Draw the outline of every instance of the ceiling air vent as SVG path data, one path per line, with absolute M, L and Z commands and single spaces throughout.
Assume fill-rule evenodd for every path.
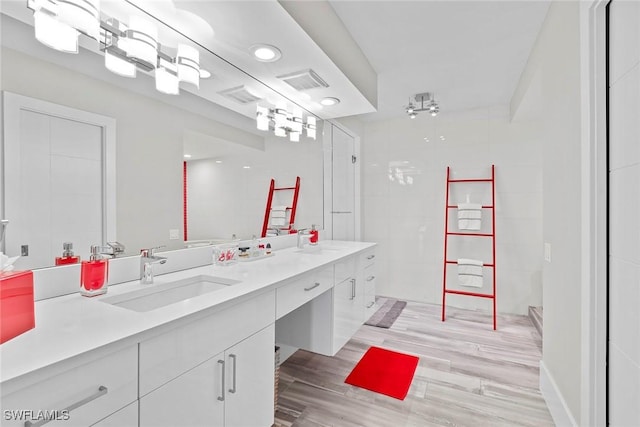
M 279 76 L 277 77 L 294 88 L 299 91 L 303 91 L 315 88 L 325 87 L 323 88 L 330 87 L 319 75 L 312 70 L 310 69 Z
M 242 104 L 247 104 L 262 99 L 259 97 L 254 95 L 247 90 L 245 86 L 239 86 L 218 92 L 219 94 Z

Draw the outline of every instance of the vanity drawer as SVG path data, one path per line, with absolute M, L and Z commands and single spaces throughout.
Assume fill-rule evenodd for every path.
M 345 280 L 354 278 L 356 273 L 356 262 L 357 258 L 355 256 L 351 256 L 351 257 L 339 260 L 335 263 L 334 282 L 335 284 L 339 284 Z
M 332 288 L 334 271 L 333 266 L 330 266 L 315 272 L 310 273 L 293 282 L 276 289 L 276 318 L 279 319 L 294 310 L 328 290 Z
M 275 292 L 271 291 L 234 305 L 205 317 L 183 325 L 140 343 L 140 372 L 139 395 L 141 397 L 219 353 L 268 326 L 274 322 L 275 304 Z
M 360 254 L 359 253 L 358 265 L 362 268 L 367 267 L 374 264 L 376 256 L 375 252 L 375 248 L 371 248 Z
M 25 422 L 31 420 L 34 426 L 41 425 L 44 418 L 53 419 L 47 426 L 87 426 L 95 423 L 137 400 L 137 367 L 138 361 L 137 344 L 101 358 L 85 363 L 67 371 L 47 377 L 46 368 L 41 374 L 43 379 L 32 385 L 2 397 L 2 426 L 29 426 Z
M 364 270 L 363 278 L 364 282 L 364 294 L 365 322 L 374 313 L 377 308 L 375 304 L 375 299 L 376 291 L 375 284 L 376 280 L 375 271 L 375 265 L 368 265 Z

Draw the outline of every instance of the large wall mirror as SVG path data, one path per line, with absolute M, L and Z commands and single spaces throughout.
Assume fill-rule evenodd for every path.
M 30 246 L 30 254 L 20 260 L 19 268 L 40 268 L 54 265 L 55 256 L 62 254 L 62 242 L 71 241 L 77 254 L 86 259 L 90 243 L 106 246 L 109 241 L 118 241 L 126 246 L 126 254 L 135 255 L 142 248 L 157 246 L 173 249 L 185 247 L 184 231 L 186 225 L 187 240 L 212 241 L 235 237 L 246 238 L 260 234 L 270 179 L 287 184 L 301 176 L 301 189 L 297 215 L 300 226 L 323 225 L 323 165 L 322 120 L 317 120 L 315 141 L 303 132 L 298 143 L 256 129 L 256 105 L 280 105 L 301 110 L 303 123 L 310 117 L 318 117 L 313 110 L 293 96 L 285 96 L 207 47 L 209 32 L 206 23 L 187 10 L 173 11 L 192 20 L 191 30 L 180 34 L 157 19 L 158 36 L 169 53 L 175 55 L 175 47 L 182 42 L 200 51 L 200 66 L 212 75 L 208 79 L 200 78 L 199 86 L 180 83 L 180 95 L 167 95 L 156 90 L 153 74 L 138 70 L 136 78 L 125 78 L 107 71 L 99 44 L 81 36 L 78 54 L 61 53 L 34 40 L 33 12 L 25 7 L 25 2 L 8 0 L 1 3 L 1 90 L 107 118 L 115 123 L 115 150 L 102 153 L 91 178 L 104 184 L 106 163 L 114 166 L 114 192 L 99 197 L 100 207 L 79 207 L 76 199 L 61 204 L 67 211 L 59 212 L 63 220 L 72 223 L 93 217 L 99 209 L 115 212 L 115 231 L 96 230 L 81 239 L 70 233 L 58 233 L 57 220 L 45 220 L 34 215 L 32 224 L 27 224 L 27 217 L 9 219 L 3 251 L 11 256 L 21 254 L 25 227 L 51 233 L 46 253 L 35 254 L 36 246 Z M 160 11 L 142 9 L 130 2 L 104 2 L 107 14 L 127 16 L 136 13 L 152 19 Z M 58 189 L 83 187 L 91 193 L 91 182 L 80 169 L 66 175 L 64 185 L 54 185 Z M 16 203 L 2 195 L 0 217 L 15 211 L 7 204 Z M 186 205 L 184 179 L 188 172 L 190 186 L 202 181 L 201 187 L 191 187 Z M 5 179 L 6 163 L 3 157 L 2 174 L 5 188 L 20 184 Z M 49 185 L 42 185 L 37 196 L 43 198 Z M 185 154 L 192 154 L 185 167 Z M 287 204 L 284 199 L 273 203 Z M 243 96 L 254 96 L 249 102 Z

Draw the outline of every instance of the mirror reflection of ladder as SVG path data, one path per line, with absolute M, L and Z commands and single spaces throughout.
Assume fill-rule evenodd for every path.
M 294 224 L 300 187 L 300 178 L 298 175 L 294 187 L 275 187 L 275 180 L 271 179 L 261 236 L 265 238 L 270 230 L 275 234 L 290 233 Z M 272 202 L 276 191 L 293 191 L 292 202 L 290 206 L 284 206 L 282 211 L 273 209 Z

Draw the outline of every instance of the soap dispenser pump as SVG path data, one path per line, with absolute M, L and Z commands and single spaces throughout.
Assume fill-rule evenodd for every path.
M 81 295 L 89 297 L 100 295 L 107 292 L 108 268 L 108 259 L 102 257 L 99 246 L 91 246 L 91 252 L 90 259 L 81 263 L 81 282 L 80 291 Z
M 63 252 L 61 257 L 56 257 L 55 262 L 56 267 L 60 265 L 75 264 L 80 261 L 80 257 L 74 255 L 73 248 L 73 244 L 70 242 L 63 242 Z

